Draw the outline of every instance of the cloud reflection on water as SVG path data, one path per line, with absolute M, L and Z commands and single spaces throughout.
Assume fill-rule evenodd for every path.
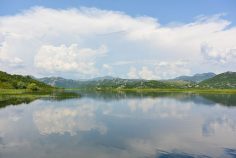
M 0 151 L 4 158 L 8 155 L 12 158 L 18 157 L 23 158 L 28 153 L 36 158 L 45 157 L 59 158 L 64 157 L 72 158 L 80 156 L 85 157 L 107 158 L 112 157 L 116 158 L 121 157 L 133 158 L 140 157 L 205 157 L 208 156 L 214 157 L 224 157 L 235 152 L 230 150 L 227 154 L 224 148 L 233 149 L 236 147 L 235 136 L 236 138 L 235 124 L 236 120 L 235 113 L 236 108 L 223 106 L 215 103 L 210 106 L 202 102 L 197 102 L 190 99 L 186 100 L 183 95 L 180 100 L 175 98 L 166 96 L 164 97 L 143 97 L 116 99 L 110 100 L 87 97 L 83 97 L 79 99 L 72 99 L 59 101 L 47 100 L 38 100 L 27 105 L 9 106 L 0 110 Z
M 61 107 L 49 106 L 35 112 L 34 112 L 33 116 L 34 122 L 38 129 L 40 133 L 41 134 L 45 135 L 52 134 L 64 134 L 67 132 L 71 135 L 76 135 L 76 132 L 81 131 L 86 131 L 97 130 L 100 134 L 104 134 L 107 132 L 107 128 L 103 123 L 99 122 L 96 121 L 96 113 L 95 115 L 96 110 L 94 106 L 86 105 L 80 105 L 82 106 L 78 106 L 71 108 L 65 107 Z

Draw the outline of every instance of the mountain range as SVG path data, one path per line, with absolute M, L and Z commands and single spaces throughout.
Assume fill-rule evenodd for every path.
M 77 88 L 92 89 L 97 88 L 95 89 L 110 88 L 223 88 L 228 88 L 233 89 L 231 88 L 236 88 L 236 72 L 227 72 L 220 74 L 216 75 L 216 74 L 209 72 L 211 73 L 196 74 L 192 76 L 181 76 L 173 79 L 167 80 L 163 80 L 159 81 L 155 80 L 133 79 L 129 79 L 115 78 L 111 76 L 100 77 L 92 79 L 86 80 L 78 80 L 66 79 L 59 77 L 49 77 L 37 79 L 40 81 L 50 85 L 53 86 L 64 88 Z
M 225 72 L 208 79 L 201 82 L 200 83 L 199 85 L 204 88 L 220 88 L 224 87 L 225 89 L 229 89 L 236 88 L 236 72 Z
M 180 76 L 173 79 L 171 79 L 176 81 L 177 80 L 188 81 L 192 82 L 196 82 L 198 83 L 202 81 L 213 77 L 217 75 L 216 74 L 211 72 L 208 73 L 196 74 L 192 76 Z
M 61 77 L 47 77 L 38 79 L 31 76 L 13 75 L 0 71 L 0 89 L 26 89 L 30 88 L 39 89 L 50 89 L 54 87 L 65 88 L 69 88 L 74 89 L 72 88 L 87 89 L 131 89 L 135 88 L 139 89 L 158 88 L 166 89 L 173 88 L 192 88 L 215 89 L 236 89 L 236 72 L 228 72 L 222 73 L 217 75 L 213 73 L 208 73 L 198 74 L 191 76 L 181 76 L 173 79 L 167 80 L 161 80 L 159 81 L 155 80 L 133 79 L 127 79 L 117 78 L 110 76 L 99 77 L 91 79 L 85 80 L 79 80 L 65 79 Z
M 152 80 L 134 79 L 130 79 L 112 78 L 113 77 L 108 78 L 104 77 L 87 80 L 84 81 L 78 80 L 65 79 L 56 77 L 51 77 L 53 78 L 43 78 L 37 79 L 40 81 L 53 86 L 63 88 L 75 88 L 92 89 L 97 88 L 95 89 L 110 88 L 169 88 L 174 87 L 169 84 L 160 81 Z

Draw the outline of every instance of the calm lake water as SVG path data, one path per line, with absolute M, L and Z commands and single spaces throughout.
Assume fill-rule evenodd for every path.
M 176 158 L 181 157 L 185 158 L 198 157 L 223 157 L 236 158 L 236 95 L 191 94 L 177 93 L 137 93 L 81 93 L 81 98 L 41 99 L 27 101 L 27 103 L 14 101 L 15 106 L 9 101 L 1 103 L 0 116 L 0 158 L 108 158 L 163 158 L 172 157 Z

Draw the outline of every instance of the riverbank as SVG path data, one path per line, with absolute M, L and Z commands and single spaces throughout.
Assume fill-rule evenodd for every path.
M 236 89 L 120 89 L 123 91 L 136 91 L 151 92 L 178 92 L 193 93 L 207 93 L 222 94 L 236 94 Z
M 144 89 L 136 88 L 125 89 L 121 88 L 117 88 L 111 89 L 113 88 L 95 89 L 78 89 L 74 88 L 76 89 L 66 89 L 64 90 L 73 91 L 79 91 L 77 90 L 84 91 L 103 91 L 122 92 L 139 92 L 168 92 L 191 93 L 203 93 L 220 94 L 236 94 L 236 89 L 173 89 L 166 89 L 148 88 L 142 88 Z
M 36 91 L 32 91 L 25 89 L 0 89 L 0 101 L 3 101 L 8 100 L 13 98 L 22 99 L 33 100 L 41 98 L 52 98 L 60 100 L 60 99 L 69 98 L 76 98 L 80 97 L 80 95 L 76 93 L 70 92 L 66 92 L 62 89 L 54 89 L 44 90 Z
M 21 96 L 30 96 L 47 97 L 53 95 L 55 95 L 55 93 L 64 93 L 64 91 L 99 91 L 110 92 L 108 91 L 115 92 L 135 92 L 142 93 L 142 92 L 146 93 L 151 92 L 151 93 L 158 92 L 169 92 L 188 93 L 201 93 L 220 94 L 236 94 L 236 89 L 166 89 L 148 88 L 139 89 L 141 88 L 122 89 L 120 88 L 116 89 L 109 88 L 105 89 L 57 89 L 51 90 L 37 91 L 33 92 L 25 89 L 0 89 L 0 95 L 16 95 L 20 97 Z

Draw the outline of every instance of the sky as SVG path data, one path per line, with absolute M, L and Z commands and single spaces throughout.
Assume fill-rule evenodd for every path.
M 79 79 L 91 78 L 101 76 L 111 76 L 125 78 L 160 79 L 164 79 L 173 78 L 182 75 L 191 75 L 197 73 L 212 72 L 219 73 L 227 71 L 236 71 L 236 1 L 232 0 L 181 0 L 177 1 L 169 0 L 128 0 L 113 1 L 109 0 L 88 0 L 84 1 L 76 0 L 60 0 L 56 1 L 40 0 L 0 0 L 0 70 L 12 73 L 41 77 L 58 76 L 66 78 Z

